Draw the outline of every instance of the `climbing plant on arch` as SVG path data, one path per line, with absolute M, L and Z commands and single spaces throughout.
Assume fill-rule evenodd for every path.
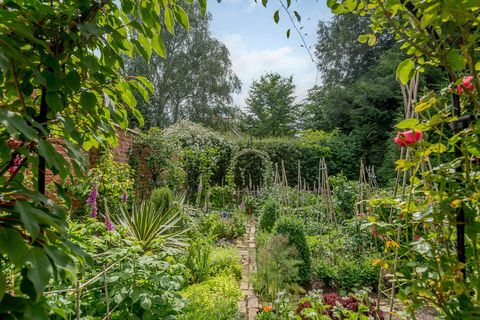
M 234 188 L 237 187 L 243 188 L 250 185 L 258 187 L 261 186 L 266 187 L 270 186 L 273 178 L 273 168 L 271 160 L 267 153 L 264 152 L 257 149 L 250 148 L 239 151 L 231 160 L 227 176 L 228 184 Z

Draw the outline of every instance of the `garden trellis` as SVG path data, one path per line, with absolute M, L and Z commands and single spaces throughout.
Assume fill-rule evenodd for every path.
M 64 293 L 72 295 L 70 294 L 75 294 L 75 307 L 76 319 L 79 320 L 81 319 L 81 294 L 82 290 L 97 282 L 99 278 L 103 277 L 103 288 L 99 287 L 97 290 L 101 290 L 103 289 L 105 298 L 106 306 L 106 313 L 103 319 L 106 320 L 110 319 L 111 312 L 118 308 L 121 304 L 121 302 L 116 305 L 111 311 L 110 308 L 110 300 L 108 294 L 108 288 L 107 275 L 109 270 L 110 270 L 124 259 L 125 257 L 117 260 L 109 265 L 104 264 L 102 271 L 101 271 L 89 279 L 82 283 L 78 280 L 76 280 L 74 288 L 63 289 L 59 290 L 47 291 L 43 293 L 46 295 L 60 294 Z

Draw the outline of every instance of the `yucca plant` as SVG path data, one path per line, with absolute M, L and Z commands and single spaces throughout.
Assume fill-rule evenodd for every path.
M 124 228 L 128 236 L 132 237 L 139 241 L 145 250 L 152 249 L 152 245 L 158 241 L 163 243 L 163 249 L 174 250 L 180 250 L 186 246 L 185 239 L 183 235 L 186 231 L 182 225 L 181 204 L 176 204 L 166 208 L 164 204 L 158 207 L 149 200 L 144 200 L 139 204 L 134 204 L 130 213 L 124 205 L 120 206 L 120 215 L 118 223 Z

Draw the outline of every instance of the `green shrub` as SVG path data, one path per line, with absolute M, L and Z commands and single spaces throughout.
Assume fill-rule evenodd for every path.
M 321 280 L 325 286 L 330 287 L 335 287 L 338 282 L 339 277 L 338 274 L 338 269 L 335 265 L 328 261 L 324 259 L 314 259 L 313 266 L 314 271 L 315 275 L 314 276 L 317 280 Z
M 348 180 L 344 175 L 338 174 L 338 175 L 329 177 L 329 180 L 333 189 L 333 200 L 335 212 L 337 220 L 341 220 L 349 219 L 353 217 L 355 213 L 355 205 L 358 199 L 358 181 L 352 181 Z
M 226 275 L 221 275 L 197 284 L 192 285 L 181 291 L 181 295 L 186 299 L 186 304 L 183 310 L 183 314 L 177 318 L 181 320 L 230 320 L 239 318 L 239 312 L 237 302 L 241 295 L 236 279 L 232 276 Z
M 184 185 L 186 177 L 186 173 L 181 165 L 182 161 L 182 151 L 179 142 L 173 139 L 166 138 L 162 130 L 158 128 L 151 128 L 148 131 L 137 136 L 130 149 L 129 164 L 136 170 L 135 181 L 136 193 L 142 198 L 149 194 L 153 188 L 167 186 L 174 190 L 180 190 Z
M 272 199 L 270 199 L 266 201 L 261 210 L 259 221 L 259 227 L 261 231 L 270 232 L 273 228 L 275 224 L 277 218 L 279 214 L 279 207 L 277 203 Z
M 133 204 L 131 211 L 124 205 L 120 206 L 120 212 L 118 220 L 118 224 L 122 226 L 127 236 L 137 240 L 145 250 L 157 248 L 159 247 L 165 250 L 171 250 L 175 251 L 180 250 L 186 247 L 183 225 L 182 224 L 182 212 L 180 207 L 171 207 L 164 210 L 158 209 L 151 201 L 145 200 L 138 204 Z
M 209 275 L 213 277 L 216 275 L 225 274 L 234 276 L 237 280 L 241 279 L 242 266 L 241 261 L 241 257 L 237 249 L 233 246 L 223 246 L 221 247 L 214 247 L 210 254 L 208 263 L 209 267 Z
M 279 292 L 284 290 L 290 292 L 298 291 L 299 288 L 296 282 L 299 280 L 298 275 L 299 271 L 299 267 L 302 263 L 298 256 L 298 252 L 294 245 L 290 245 L 287 238 L 283 235 L 274 235 L 261 233 L 259 237 L 259 246 L 257 250 L 256 260 L 257 266 L 257 271 L 254 276 L 253 288 L 259 294 L 264 301 L 273 301 Z
M 191 283 L 195 283 L 200 282 L 204 280 L 208 277 L 209 271 L 209 260 L 210 254 L 212 250 L 213 244 L 213 237 L 200 235 L 201 236 L 192 237 L 188 246 L 184 262 L 185 265 L 189 271 L 189 279 Z
M 210 187 L 210 192 L 209 199 L 211 207 L 217 209 L 223 209 L 230 206 L 232 203 L 233 195 L 232 188 L 228 187 L 215 186 L 211 188 Z
M 230 217 L 221 218 L 219 214 L 215 213 L 206 214 L 201 217 L 198 226 L 199 233 L 206 234 L 212 233 L 216 238 L 226 240 L 233 240 L 242 235 L 246 232 L 246 217 L 244 213 L 240 210 L 235 210 Z
M 126 200 L 128 205 L 134 202 L 134 170 L 127 164 L 120 163 L 113 160 L 113 154 L 109 151 L 107 151 L 99 157 L 93 167 L 87 173 L 84 177 L 80 177 L 65 184 L 65 189 L 72 194 L 73 201 L 72 211 L 78 216 L 91 215 L 93 207 L 86 205 L 86 201 L 95 185 L 98 187 L 98 195 L 96 201 L 98 212 L 101 215 L 105 214 L 105 200 L 108 206 L 110 216 L 116 216 L 119 212 L 119 204 Z
M 280 234 L 285 235 L 288 239 L 290 245 L 294 245 L 298 251 L 299 256 L 302 260 L 302 264 L 299 267 L 299 276 L 300 280 L 299 283 L 303 285 L 307 284 L 310 280 L 311 266 L 311 256 L 304 231 L 302 222 L 294 217 L 286 216 L 278 220 L 275 225 L 274 232 L 276 234 Z
M 161 207 L 166 209 L 171 207 L 173 204 L 173 194 L 169 187 L 164 186 L 166 187 L 157 188 L 153 190 L 150 196 L 150 200 L 154 205 L 157 210 L 161 208 Z
M 357 288 L 360 289 L 366 287 L 375 288 L 377 284 L 378 280 L 379 267 L 373 265 L 373 260 L 377 257 L 375 254 L 370 256 L 361 256 L 357 258 L 351 255 L 340 254 L 336 259 L 336 263 L 332 263 L 329 259 L 318 258 L 313 261 L 314 266 L 315 278 L 322 281 L 327 287 L 341 289 L 349 291 L 353 288 Z

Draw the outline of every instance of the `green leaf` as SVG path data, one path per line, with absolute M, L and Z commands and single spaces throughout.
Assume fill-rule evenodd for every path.
M 165 25 L 167 29 L 167 30 L 170 34 L 174 34 L 174 24 L 175 24 L 173 16 L 171 9 L 167 7 L 166 9 L 165 7 L 164 17 Z
M 82 92 L 80 98 L 80 105 L 84 108 L 88 110 L 90 110 L 94 108 L 96 106 L 97 102 L 97 98 L 95 94 L 91 92 Z
M 367 43 L 367 42 L 369 39 L 371 35 L 369 34 L 363 34 L 358 37 L 358 41 L 361 43 Z
M 409 118 L 411 119 L 406 119 L 397 124 L 395 127 L 399 129 L 412 129 L 416 127 L 419 123 L 419 121 L 418 120 L 414 118 Z
M 455 71 L 463 71 L 466 65 L 466 62 L 460 51 L 456 49 L 452 49 L 447 55 L 447 61 Z
M 135 108 L 132 108 L 131 111 L 132 113 L 135 117 L 138 122 L 139 122 L 139 126 L 142 127 L 144 124 L 144 120 L 143 116 L 139 110 Z
M 436 143 L 429 146 L 426 152 L 427 155 L 433 153 L 439 153 L 439 154 L 443 153 L 447 151 L 447 147 L 443 144 L 441 143 Z
M 72 280 L 76 277 L 74 272 L 75 268 L 75 264 L 71 257 L 67 254 L 59 249 L 54 247 L 44 247 L 45 252 L 50 258 L 54 263 L 54 265 L 57 270 L 59 269 L 64 271 Z
M 45 158 L 47 163 L 47 167 L 51 169 L 53 168 L 57 169 L 60 174 L 62 178 L 66 178 L 70 171 L 70 167 L 67 161 L 52 145 L 49 141 L 43 140 L 39 140 L 38 145 L 38 150 L 40 155 Z
M 65 223 L 65 221 L 60 220 L 52 214 L 45 212 L 33 206 L 27 202 L 23 201 L 17 201 L 15 206 L 15 210 L 20 213 L 20 218 L 26 229 L 34 239 L 38 235 L 40 228 L 40 224 L 48 225 L 57 229 L 60 230 Z
M 0 108 L 0 121 L 11 135 L 15 135 L 18 133 L 24 134 L 26 138 L 35 142 L 38 138 L 37 131 L 32 128 L 32 127 L 28 125 L 24 118 L 18 113 L 10 111 L 4 108 Z
M 428 100 L 419 102 L 415 107 L 415 112 L 421 112 L 430 108 L 437 103 L 437 100 L 435 99 L 430 99 Z
M 413 77 L 414 63 L 411 59 L 406 59 L 399 64 L 396 71 L 397 78 L 399 78 L 402 84 L 406 85 L 409 80 Z
M 152 45 L 150 39 L 145 36 L 141 33 L 140 32 L 138 39 L 140 43 L 143 47 L 147 54 L 147 63 L 150 59 L 152 54 Z
M 32 247 L 28 255 L 27 260 L 29 267 L 27 274 L 28 279 L 32 282 L 38 297 L 40 297 L 48 284 L 53 272 L 52 266 L 47 256 L 44 252 L 40 247 Z
M 189 24 L 189 19 L 187 14 L 184 9 L 180 6 L 176 5 L 174 8 L 175 16 L 177 21 L 179 21 L 182 26 L 187 30 L 189 30 L 190 25 Z
M 298 22 L 301 22 L 301 18 L 300 14 L 296 11 L 294 11 L 294 14 Z
M 152 39 L 152 47 L 155 52 L 161 57 L 165 59 L 166 59 L 166 48 L 162 38 L 160 34 L 154 34 L 153 38 Z
M 286 33 L 287 40 L 290 36 L 291 34 L 291 29 L 288 29 Z
M 56 73 L 52 73 L 47 71 L 45 71 L 41 73 L 41 75 L 44 79 L 47 90 L 48 91 L 57 91 L 62 88 L 63 84 L 63 80 L 60 74 Z
M 146 310 L 150 309 L 150 308 L 152 304 L 151 300 L 147 294 L 142 294 L 140 298 L 140 305 L 142 308 Z
M 268 0 L 262 0 L 262 4 L 265 8 L 267 6 Z
M 0 303 L 1 303 L 6 292 L 7 286 L 6 278 L 3 273 L 4 272 L 0 272 Z
M 71 71 L 66 75 L 65 80 L 66 86 L 72 90 L 72 91 L 76 91 L 80 89 L 81 87 L 81 79 L 79 75 L 76 71 Z
M 368 40 L 368 45 L 370 46 L 374 46 L 376 44 L 377 40 L 376 36 L 375 35 L 371 35 Z
M 62 110 L 63 108 L 63 103 L 62 98 L 58 92 L 47 92 L 46 96 L 46 100 L 47 104 L 51 110 L 52 109 L 54 112 L 58 112 Z
M 207 0 L 199 0 L 201 10 L 201 14 L 204 16 L 206 12 L 207 4 Z
M 23 239 L 20 235 L 18 230 L 6 227 L 2 227 L 0 230 L 0 253 L 6 254 L 11 261 L 17 268 L 22 266 L 24 262 L 28 249 Z
M 273 19 L 274 17 L 274 22 L 278 24 L 279 20 L 279 10 L 276 10 L 274 13 Z

